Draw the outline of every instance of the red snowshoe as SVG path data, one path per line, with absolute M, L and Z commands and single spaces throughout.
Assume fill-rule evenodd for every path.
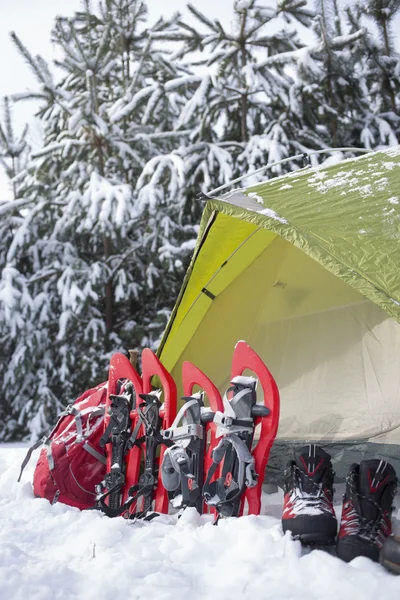
M 119 393 L 109 395 L 108 404 L 109 421 L 105 423 L 105 430 L 103 441 L 107 449 L 107 474 L 104 481 L 104 489 L 99 492 L 98 507 L 110 517 L 121 515 L 130 518 L 146 517 L 147 513 L 153 509 L 153 499 L 156 512 L 168 512 L 168 494 L 161 484 L 160 464 L 166 448 L 162 446 L 161 430 L 170 427 L 176 412 L 176 389 L 175 382 L 152 351 L 146 348 L 142 354 L 142 378 L 140 378 L 124 355 L 114 355 L 111 361 L 109 389 Z M 160 403 L 161 390 L 153 390 L 151 382 L 153 375 L 157 377 L 162 386 L 164 394 L 164 404 Z M 156 456 L 160 447 L 160 458 Z
M 232 387 L 228 389 L 229 399 L 225 394 L 224 401 L 224 412 L 217 411 L 213 420 L 218 426 L 216 436 L 222 438 L 212 452 L 213 463 L 209 469 L 203 489 L 203 496 L 208 505 L 216 508 L 219 516 L 238 516 L 243 514 L 246 500 L 249 514 L 259 514 L 261 507 L 261 495 L 262 485 L 271 447 L 277 432 L 279 417 L 279 392 L 274 379 L 261 359 L 248 344 L 242 341 L 236 345 L 232 361 L 231 383 Z M 258 404 L 256 394 L 257 379 L 250 377 L 244 377 L 243 372 L 248 368 L 258 376 L 264 392 L 264 404 Z M 257 424 L 261 424 L 259 439 L 254 440 L 254 431 Z M 218 477 L 217 470 L 221 467 L 222 471 Z
M 140 467 L 140 450 L 131 443 L 131 432 L 135 427 L 138 420 L 138 414 L 137 407 L 138 399 L 143 390 L 142 380 L 127 358 L 122 353 L 116 353 L 111 358 L 109 371 L 107 401 L 104 422 L 104 432 L 100 441 L 100 445 L 105 448 L 107 459 L 107 471 L 103 481 L 98 487 L 97 506 L 110 516 L 116 516 L 120 514 L 127 498 L 127 491 L 138 479 Z
M 200 514 L 207 511 L 202 498 L 202 491 L 205 475 L 212 461 L 211 453 L 215 443 L 216 426 L 213 422 L 215 412 L 223 408 L 221 397 L 218 390 L 207 376 L 193 364 L 187 361 L 183 363 L 182 376 L 185 403 L 179 411 L 171 427 L 163 431 L 163 439 L 173 444 L 165 451 L 161 469 L 163 487 L 168 490 L 171 501 L 175 508 L 183 508 L 189 506 L 194 506 Z M 210 408 L 204 406 L 204 398 L 205 394 L 209 400 Z M 194 386 L 199 386 L 202 392 L 193 393 Z

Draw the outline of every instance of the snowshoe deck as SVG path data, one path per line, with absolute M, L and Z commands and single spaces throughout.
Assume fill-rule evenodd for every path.
M 273 377 L 261 359 L 248 344 L 242 341 L 236 345 L 232 360 L 231 382 L 232 386 L 227 393 L 233 393 L 229 400 L 226 394 L 223 401 L 225 412 L 217 411 L 213 420 L 217 427 L 216 438 L 223 436 L 219 442 L 212 450 L 212 463 L 207 474 L 203 491 L 203 495 L 208 505 L 216 508 L 219 516 L 239 516 L 243 514 L 246 500 L 249 514 L 259 514 L 261 507 L 261 492 L 265 469 L 269 457 L 269 453 L 277 431 L 279 418 L 279 392 Z M 256 403 L 256 388 L 257 380 L 252 377 L 244 377 L 243 372 L 248 368 L 258 376 L 264 392 L 264 404 Z M 255 427 L 261 422 L 261 432 L 254 448 L 253 443 Z M 215 476 L 219 467 L 220 474 Z
M 264 406 L 269 409 L 268 417 L 256 416 L 254 426 L 261 424 L 260 434 L 255 446 L 252 439 L 251 453 L 255 462 L 255 470 L 258 475 L 257 485 L 253 488 L 247 487 L 243 496 L 239 514 L 243 514 L 245 500 L 248 505 L 248 514 L 259 514 L 261 509 L 261 496 L 262 486 L 271 448 L 278 430 L 280 407 L 280 399 L 277 385 L 272 375 L 258 354 L 244 341 L 239 341 L 235 347 L 232 360 L 231 378 L 240 377 L 247 368 L 256 374 L 263 390 L 264 398 Z
M 150 349 L 145 348 L 142 353 L 142 368 L 143 394 L 149 394 L 152 390 L 152 378 L 157 377 L 163 389 L 164 396 L 164 400 L 160 409 L 161 427 L 164 430 L 169 429 L 172 425 L 176 415 L 177 405 L 177 390 L 175 382 L 173 378 L 154 353 Z M 161 469 L 157 468 L 157 481 L 155 495 L 155 511 L 167 514 L 169 501 L 168 494 L 162 484 L 161 477 Z M 166 445 L 162 444 L 160 450 L 160 455 L 157 461 L 158 467 L 162 464 L 163 457 L 166 449 Z
M 197 367 L 186 360 L 182 368 L 182 379 L 185 404 L 178 413 L 172 427 L 163 433 L 164 439 L 175 441 L 174 446 L 168 449 L 164 455 L 164 461 L 162 466 L 163 482 L 168 489 L 175 494 L 171 498 L 181 497 L 181 506 L 195 506 L 199 513 L 207 512 L 207 508 L 202 498 L 202 490 L 206 473 L 212 462 L 212 450 L 215 445 L 216 437 L 216 426 L 213 422 L 215 412 L 223 409 L 222 399 L 217 388 L 207 376 Z M 207 396 L 210 406 L 208 410 L 203 404 L 204 395 Z M 199 387 L 203 391 L 194 393 L 195 386 Z M 177 426 L 182 423 L 181 427 Z
M 143 392 L 142 380 L 127 358 L 122 353 L 116 353 L 111 357 L 109 372 L 106 407 L 104 423 L 104 434 L 101 442 L 105 447 L 107 463 L 106 467 L 105 486 L 103 490 L 103 497 L 100 501 L 100 506 L 106 512 L 109 506 L 110 515 L 118 511 L 126 499 L 126 491 L 137 479 L 140 467 L 140 454 L 136 448 L 127 453 L 127 444 L 131 431 L 137 420 L 137 414 L 136 405 L 138 396 Z

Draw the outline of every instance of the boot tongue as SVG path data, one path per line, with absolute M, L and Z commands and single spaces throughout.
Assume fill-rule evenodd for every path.
M 363 517 L 373 520 L 379 516 L 381 509 L 385 510 L 390 508 L 392 500 L 391 495 L 387 493 L 388 484 L 396 476 L 393 467 L 385 461 L 377 459 L 362 461 L 359 468 L 359 496 L 358 500 Z
M 314 444 L 310 444 L 303 447 L 294 452 L 294 456 L 295 462 L 299 469 L 307 475 L 314 483 L 320 483 L 324 475 L 327 466 L 331 461 L 331 457 L 319 447 Z

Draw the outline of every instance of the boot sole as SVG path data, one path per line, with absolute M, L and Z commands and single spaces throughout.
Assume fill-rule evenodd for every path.
M 334 546 L 337 539 L 333 536 L 329 536 L 322 534 L 308 533 L 310 534 L 292 535 L 293 539 L 298 540 L 305 546 Z
M 327 515 L 312 516 L 306 515 L 302 515 L 289 519 L 282 520 L 282 527 L 284 532 L 291 531 L 293 538 L 300 540 L 303 545 L 334 545 L 337 533 L 337 521 L 335 517 Z

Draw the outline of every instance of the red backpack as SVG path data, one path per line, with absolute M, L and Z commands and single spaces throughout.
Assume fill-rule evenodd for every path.
M 48 437 L 38 441 L 29 451 L 22 465 L 19 479 L 33 451 L 42 443 L 46 445 L 41 451 L 34 473 L 33 484 L 35 496 L 48 499 L 53 505 L 57 501 L 82 509 L 86 509 L 94 507 L 96 499 L 96 487 L 104 478 L 106 471 L 106 458 L 103 450 L 100 446 L 100 439 L 104 431 L 104 416 L 107 393 L 107 382 L 85 392 L 61 414 L 57 423 Z

